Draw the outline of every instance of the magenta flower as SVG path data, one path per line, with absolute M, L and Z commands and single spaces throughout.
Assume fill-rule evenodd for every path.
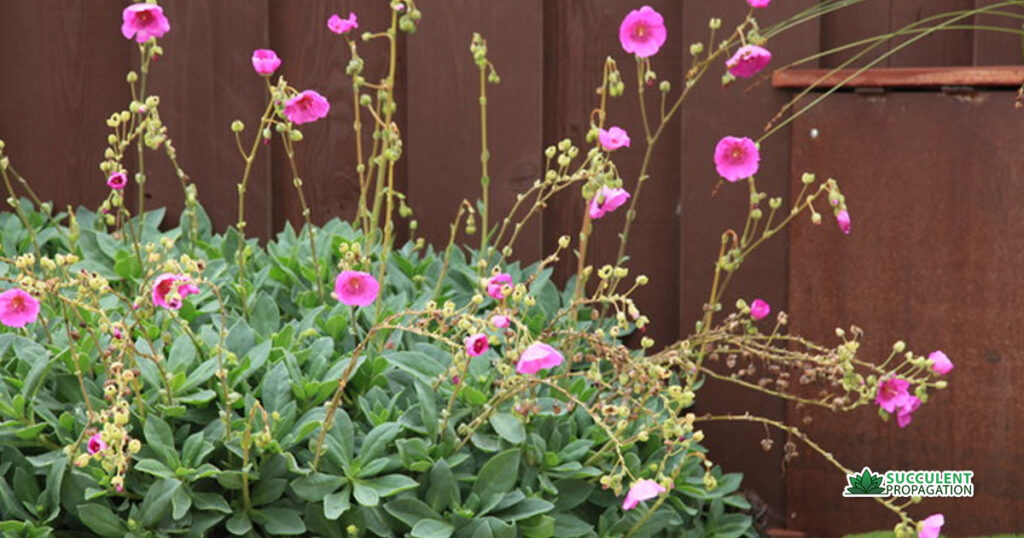
M 40 304 L 38 300 L 28 293 L 18 288 L 12 288 L 0 294 L 0 323 L 8 327 L 21 328 L 28 324 L 36 322 L 40 309 Z
M 123 171 L 119 171 L 109 176 L 106 183 L 112 189 L 117 190 L 121 190 L 125 188 L 128 182 L 127 174 Z
M 940 375 L 944 375 L 953 370 L 954 366 L 952 362 L 944 352 L 938 350 L 931 353 L 928 358 L 932 363 L 931 367 L 934 372 Z
M 564 360 L 563 355 L 557 350 L 549 345 L 540 342 L 529 345 L 521 354 L 519 360 L 516 366 L 516 371 L 521 374 L 537 374 L 540 370 L 553 368 L 561 364 Z
M 909 381 L 899 378 L 890 378 L 880 382 L 875 401 L 882 409 L 891 414 L 904 405 L 910 396 L 908 393 Z
M 840 229 L 844 234 L 849 235 L 851 231 L 851 219 L 848 211 L 844 209 L 838 212 L 836 216 L 837 223 Z
M 606 151 L 613 151 L 622 147 L 629 147 L 631 141 L 626 131 L 620 127 L 614 126 L 606 130 L 601 128 L 598 133 L 598 138 L 601 145 Z
M 501 300 L 505 298 L 506 294 L 505 285 L 512 285 L 512 276 L 506 273 L 499 273 L 490 278 L 486 286 L 486 291 L 489 296 L 497 300 Z
M 757 173 L 759 167 L 760 155 L 757 145 L 750 138 L 744 137 L 740 138 L 731 136 L 726 136 L 719 141 L 715 148 L 714 159 L 717 173 L 729 182 L 733 182 L 751 177 Z
M 627 14 L 620 26 L 619 37 L 622 48 L 628 53 L 632 53 L 639 57 L 644 58 L 654 56 L 666 41 L 667 33 L 662 15 L 649 6 L 643 6 L 638 10 L 634 10 Z
M 95 454 L 108 448 L 108 445 L 101 438 L 101 436 L 98 432 L 88 439 L 87 448 L 89 454 Z
M 770 304 L 760 298 L 753 300 L 750 306 L 750 313 L 753 320 L 760 320 L 766 317 L 770 314 L 771 310 Z
M 279 67 L 282 63 L 276 52 L 270 49 L 255 49 L 252 55 L 251 61 L 254 69 L 259 75 L 268 76 L 273 74 Z
M 941 514 L 933 514 L 922 521 L 919 525 L 918 538 L 938 538 L 940 534 L 941 529 L 944 524 L 944 516 Z
M 911 421 L 913 412 L 917 410 L 921 404 L 921 400 L 915 396 L 912 395 L 907 397 L 903 404 L 897 409 L 897 423 L 900 428 L 905 428 Z
M 139 43 L 143 43 L 152 38 L 160 38 L 170 30 L 169 21 L 163 13 L 163 9 L 158 5 L 146 3 L 136 3 L 125 8 L 122 13 L 123 21 L 121 31 L 125 38 L 130 39 L 134 38 Z
M 630 194 L 625 190 L 621 188 L 614 188 L 602 187 L 600 191 L 594 196 L 589 205 L 589 214 L 592 219 L 597 219 L 602 217 L 620 207 L 630 198 Z
M 330 109 L 329 101 L 323 96 L 314 90 L 304 90 L 286 101 L 284 111 L 285 116 L 294 124 L 302 124 L 312 122 L 327 116 Z
M 489 347 L 488 337 L 482 333 L 477 333 L 470 336 L 465 339 L 465 347 L 467 354 L 471 357 L 475 357 L 480 355 L 487 351 Z
M 622 505 L 622 510 L 631 510 L 641 502 L 655 498 L 666 491 L 664 487 L 656 481 L 645 479 L 637 482 L 632 485 L 628 491 Z
M 495 327 L 501 329 L 508 327 L 510 323 L 509 317 L 502 315 L 495 315 L 490 318 L 491 324 Z
M 174 310 L 181 309 L 183 299 L 192 294 L 197 294 L 200 290 L 186 275 L 170 273 L 164 273 L 157 277 L 154 281 L 152 293 L 152 300 L 155 305 Z
M 770 51 L 762 47 L 754 45 L 747 45 L 739 48 L 736 52 L 726 63 L 727 68 L 731 74 L 737 77 L 748 78 L 754 76 L 764 68 L 770 61 L 772 56 Z
M 752 7 L 756 8 L 760 8 L 767 7 L 771 2 L 771 0 L 747 0 L 747 3 Z
M 367 306 L 375 301 L 379 292 L 380 286 L 377 280 L 371 275 L 365 272 L 346 270 L 337 275 L 333 296 L 344 304 L 351 306 Z
M 333 32 L 340 35 L 348 32 L 351 30 L 358 28 L 357 15 L 350 12 L 347 18 L 343 20 L 338 14 L 332 14 L 327 21 L 327 27 Z

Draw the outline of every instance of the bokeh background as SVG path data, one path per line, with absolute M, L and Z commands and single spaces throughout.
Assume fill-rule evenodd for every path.
M 944 511 L 951 535 L 1024 531 L 1024 454 L 1021 333 L 1024 182 L 1024 111 L 1014 109 L 1016 91 L 1024 81 L 1021 40 L 1008 32 L 947 30 L 901 50 L 876 67 L 916 69 L 870 71 L 764 141 L 759 186 L 788 200 L 803 171 L 839 179 L 850 203 L 854 232 L 843 237 L 830 220 L 818 228 L 803 220 L 759 251 L 735 277 L 728 299 L 760 297 L 790 314 L 792 331 L 832 344 L 836 326 L 864 328 L 864 357 L 882 359 L 898 337 L 923 354 L 941 347 L 956 363 L 949 389 L 934 395 L 905 431 L 879 420 L 871 408 L 846 416 L 804 410 L 718 382 L 701 391 L 698 412 L 747 411 L 798 424 L 852 468 L 975 470 L 974 499 L 931 500 L 910 509 L 917 518 Z M 617 44 L 618 22 L 640 2 L 617 0 L 426 1 L 420 31 L 399 41 L 400 125 L 406 145 L 397 183 L 416 212 L 420 235 L 442 244 L 459 201 L 478 197 L 479 154 L 476 68 L 468 54 L 471 32 L 482 32 L 503 81 L 489 89 L 492 194 L 499 216 L 542 172 L 544 147 L 568 136 L 579 144 L 588 127 L 604 57 L 614 56 L 631 84 L 632 61 Z M 385 28 L 389 14 L 383 0 L 162 0 L 172 26 L 149 81 L 184 167 L 217 227 L 235 222 L 236 186 L 243 168 L 228 126 L 234 119 L 257 124 L 266 91 L 248 62 L 254 48 L 274 48 L 285 61 L 280 71 L 294 86 L 323 92 L 333 105 L 328 120 L 306 126 L 297 156 L 315 221 L 353 217 L 357 195 L 347 46 L 324 26 L 329 14 L 357 12 L 361 30 Z M 42 197 L 64 205 L 97 206 L 108 192 L 99 169 L 110 113 L 125 108 L 131 97 L 124 75 L 137 64 L 137 48 L 120 35 L 120 0 L 0 0 L 0 135 L 17 167 Z M 747 188 L 718 184 L 711 157 L 716 141 L 723 135 L 754 136 L 817 74 L 791 70 L 721 88 L 718 71 L 711 71 L 659 142 L 629 248 L 631 268 L 652 278 L 639 303 L 653 321 L 647 333 L 663 345 L 691 332 L 706 296 L 722 230 L 742 225 Z M 785 437 L 757 426 L 717 425 L 706 429 L 715 460 L 746 475 L 745 488 L 766 525 L 825 536 L 892 527 L 892 517 L 870 500 L 842 498 L 844 477 L 808 449 L 786 464 L 780 454 Z M 775 55 L 771 69 L 851 41 L 891 31 L 936 14 L 997 4 L 994 0 L 869 0 L 795 27 L 767 44 Z M 650 0 L 666 19 L 670 37 L 652 67 L 678 91 L 693 41 L 706 41 L 711 16 L 734 28 L 750 8 L 741 0 Z M 260 154 L 248 191 L 248 232 L 265 237 L 301 217 L 284 155 L 274 146 Z M 525 231 L 515 255 L 528 261 L 552 250 L 559 236 L 577 231 L 584 207 L 577 192 L 557 198 Z M 634 147 L 615 154 L 628 186 L 635 180 L 643 152 L 635 88 L 628 84 L 625 97 L 612 101 L 609 121 L 633 133 Z M 149 158 L 148 206 L 181 207 L 180 185 L 159 155 Z M 622 211 L 598 222 L 592 263 L 610 262 L 617 248 Z M 779 0 L 757 14 L 763 26 L 815 5 L 813 0 Z M 380 44 L 361 45 L 370 81 L 385 68 Z M 1020 29 L 1021 19 L 970 15 L 963 23 Z M 805 64 L 801 68 L 833 68 L 851 56 L 848 51 Z M 768 434 L 776 448 L 765 454 L 759 441 Z M 1024 17 L 1020 1 L 1002 10 Z

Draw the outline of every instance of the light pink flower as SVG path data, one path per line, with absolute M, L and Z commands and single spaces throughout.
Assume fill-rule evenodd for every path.
M 910 396 L 908 393 L 909 381 L 899 378 L 889 378 L 880 382 L 875 401 L 882 409 L 891 414 L 904 405 Z
M 121 190 L 125 188 L 128 182 L 127 174 L 123 171 L 120 171 L 110 175 L 107 180 L 107 185 L 112 189 L 117 190 Z
M 938 374 L 943 375 L 953 370 L 954 366 L 951 360 L 946 355 L 943 351 L 938 350 L 931 353 L 928 358 L 932 363 L 931 369 Z
M 753 300 L 750 306 L 750 313 L 753 320 L 760 320 L 766 317 L 770 314 L 771 310 L 770 304 L 760 298 Z
M 631 510 L 641 502 L 656 498 L 667 490 L 663 486 L 656 481 L 645 479 L 637 482 L 632 485 L 628 491 L 622 505 L 622 510 Z
M 189 295 L 199 293 L 199 289 L 186 275 L 170 273 L 164 273 L 154 279 L 152 294 L 152 300 L 155 305 L 174 310 L 181 309 L 183 299 Z
M 493 276 L 489 279 L 486 287 L 486 291 L 489 296 L 497 300 L 501 300 L 505 298 L 506 294 L 504 286 L 511 285 L 512 281 L 511 275 L 504 273 L 500 273 Z
M 294 124 L 302 124 L 312 122 L 327 116 L 330 109 L 329 101 L 323 96 L 314 90 L 304 90 L 286 101 L 284 111 L 285 116 Z
M 343 20 L 338 14 L 332 14 L 327 21 L 327 26 L 329 30 L 337 34 L 343 34 L 359 27 L 358 26 L 357 17 L 355 13 L 350 12 L 347 18 Z
M 719 141 L 715 148 L 714 159 L 716 170 L 723 178 L 730 182 L 734 182 L 751 177 L 757 173 L 759 167 L 760 155 L 756 144 L 750 138 L 727 136 Z
M 377 280 L 370 273 L 350 270 L 345 270 L 338 274 L 336 278 L 334 293 L 335 298 L 344 304 L 351 306 L 367 306 L 375 301 L 379 292 L 380 286 Z
M 101 438 L 101 436 L 98 432 L 88 439 L 87 448 L 89 454 L 95 454 L 108 448 L 108 445 Z
M 254 70 L 260 75 L 266 76 L 271 75 L 277 70 L 282 63 L 276 52 L 270 49 L 257 49 L 253 52 L 251 60 Z
M 598 132 L 598 138 L 601 145 L 606 151 L 613 151 L 622 147 L 629 147 L 631 142 L 627 132 L 623 129 L 614 125 L 608 129 L 600 129 Z
M 627 14 L 620 26 L 619 37 L 621 45 L 627 53 L 632 53 L 639 57 L 644 58 L 654 56 L 666 41 L 667 33 L 662 15 L 647 5 L 638 10 L 634 10 Z
M 20 328 L 37 320 L 40 309 L 40 304 L 38 300 L 28 293 L 18 288 L 12 288 L 0 294 L 0 323 L 8 327 Z
M 563 355 L 557 350 L 549 345 L 537 342 L 527 347 L 521 354 L 518 362 L 516 366 L 516 371 L 521 374 L 535 374 L 541 370 L 553 368 L 561 364 L 564 360 Z
M 836 216 L 837 223 L 840 229 L 844 234 L 849 235 L 851 231 L 851 219 L 848 211 L 844 209 L 838 212 Z
M 912 395 L 907 397 L 903 404 L 897 409 L 897 423 L 900 428 L 905 428 L 912 421 L 912 413 L 918 409 L 921 404 L 921 400 L 915 396 Z
M 921 521 L 919 525 L 918 538 L 938 538 L 940 534 L 941 529 L 944 524 L 944 516 L 941 514 L 934 514 Z
M 756 8 L 760 8 L 767 7 L 771 2 L 771 0 L 747 0 L 747 3 L 752 7 Z
M 125 8 L 122 13 L 123 21 L 121 31 L 125 38 L 130 39 L 134 38 L 139 43 L 143 43 L 154 37 L 159 38 L 168 32 L 170 28 L 169 21 L 163 13 L 163 9 L 158 5 L 146 3 L 136 3 Z
M 509 317 L 502 315 L 495 315 L 490 318 L 490 321 L 494 327 L 501 329 L 509 326 L 510 322 Z
M 477 333 L 470 336 L 465 339 L 465 347 L 467 354 L 471 357 L 475 357 L 480 355 L 487 351 L 489 347 L 488 337 L 482 333 Z
M 764 68 L 771 61 L 772 55 L 769 50 L 759 46 L 753 45 L 747 45 L 739 48 L 736 52 L 726 63 L 727 68 L 731 74 L 737 77 L 748 78 L 754 76 Z
M 602 217 L 620 207 L 630 198 L 630 194 L 625 190 L 621 188 L 614 188 L 602 187 L 589 204 L 589 214 L 592 219 L 597 219 Z

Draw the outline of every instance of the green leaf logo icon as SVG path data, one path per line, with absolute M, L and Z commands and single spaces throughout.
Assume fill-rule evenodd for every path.
M 860 474 L 851 474 L 847 475 L 848 486 L 843 491 L 843 496 L 884 496 L 886 490 L 882 487 L 884 480 L 884 475 L 872 472 L 868 467 L 864 467 Z

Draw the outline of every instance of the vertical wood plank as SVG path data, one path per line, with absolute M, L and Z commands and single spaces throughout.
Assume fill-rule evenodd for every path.
M 842 237 L 832 221 L 821 228 L 797 225 L 791 235 L 791 331 L 822 342 L 835 343 L 834 327 L 856 324 L 865 330 L 860 356 L 875 363 L 888 355 L 893 341 L 902 337 L 917 353 L 943 349 L 956 363 L 946 390 L 933 392 L 905 430 L 879 420 L 873 405 L 839 418 L 826 411 L 808 413 L 814 422 L 801 428 L 851 468 L 894 469 L 973 469 L 976 491 L 973 498 L 927 499 L 910 513 L 918 519 L 937 512 L 945 513 L 948 535 L 983 535 L 1024 529 L 1024 504 L 1014 481 L 1024 460 L 1024 405 L 1013 382 L 1023 375 L 1021 362 L 1013 359 L 1024 344 L 1017 326 L 1024 298 L 1015 286 L 1024 241 L 1019 216 L 1024 189 L 1004 179 L 1024 165 L 1014 134 L 1019 132 L 1020 120 L 1012 109 L 1012 92 L 985 92 L 969 99 L 937 93 L 895 94 L 870 99 L 854 95 L 838 95 L 796 121 L 793 143 L 794 170 L 809 170 L 839 178 L 853 217 L 853 234 Z M 795 527 L 810 533 L 829 536 L 891 527 L 894 518 L 873 502 L 852 502 L 840 496 L 845 478 L 818 456 L 803 448 L 801 457 L 790 464 L 789 501 Z M 802 134 L 814 126 L 821 134 L 813 141 Z
M 893 55 L 889 64 L 893 67 L 924 66 L 973 65 L 973 32 L 966 30 L 942 30 L 917 41 Z M 891 11 L 891 30 L 895 31 L 911 23 L 923 20 L 931 16 L 972 9 L 974 5 L 974 0 L 893 0 Z M 942 18 L 937 20 L 924 23 L 923 28 L 931 27 L 948 19 Z M 893 47 L 905 42 L 908 38 L 893 40 Z M 971 24 L 973 17 L 968 17 L 957 24 Z
M 1020 35 L 988 30 L 976 30 L 973 37 L 973 65 L 983 66 L 992 65 L 1020 65 L 1024 60 L 1024 54 Z M 1016 31 L 1022 31 L 1021 19 L 993 14 L 983 14 L 975 16 L 974 23 L 978 25 L 1012 29 Z M 1000 11 L 1020 17 L 1024 17 L 1024 5 L 1013 5 L 999 8 Z M 975 7 L 980 8 L 999 3 L 998 0 L 974 0 Z
M 483 3 L 473 0 L 454 0 L 429 6 L 419 31 L 409 39 L 407 156 L 408 160 L 408 195 L 421 224 L 419 234 L 441 249 L 449 238 L 449 225 L 463 199 L 475 203 L 481 196 L 479 72 L 469 52 L 472 34 L 477 31 L 487 40 L 488 56 L 502 79 L 499 84 L 487 84 L 487 98 L 491 226 L 501 221 L 512 207 L 518 193 L 523 192 L 542 174 L 542 51 L 544 42 L 541 0 L 531 0 L 512 3 Z M 527 224 L 514 248 L 513 258 L 528 262 L 540 258 L 540 220 L 535 218 Z M 478 247 L 482 228 L 477 216 L 477 234 L 459 240 Z
M 368 0 L 310 0 L 297 9 L 294 4 L 283 0 L 270 0 L 270 42 L 283 61 L 280 72 L 295 88 L 316 90 L 328 98 L 332 108 L 327 119 L 302 126 L 304 140 L 296 145 L 296 160 L 299 173 L 304 182 L 304 192 L 314 223 L 321 223 L 333 217 L 352 219 L 356 213 L 359 191 L 356 162 L 351 83 L 344 70 L 349 60 L 349 50 L 344 38 L 329 31 L 325 24 L 332 12 L 344 16 L 354 11 L 360 20 L 355 39 L 365 31 L 384 31 L 390 23 L 390 11 L 386 3 Z M 274 230 L 280 230 L 286 221 L 299 226 L 303 223 L 299 201 L 292 180 L 293 175 L 279 140 L 273 142 L 273 169 Z M 387 43 L 383 38 L 367 43 L 359 41 L 359 52 L 366 62 L 365 77 L 368 82 L 378 83 L 387 71 Z M 399 64 L 396 77 L 399 89 L 405 84 L 404 66 Z M 404 103 L 399 103 L 397 120 L 401 128 L 404 123 Z M 369 140 L 370 123 L 364 115 L 364 142 Z
M 745 136 L 757 139 L 766 124 L 790 98 L 789 92 L 773 90 L 768 82 L 742 79 L 723 90 L 717 80 L 725 70 L 724 64 L 709 71 L 706 79 L 694 89 L 682 112 L 682 140 L 679 148 L 681 195 L 679 283 L 680 335 L 692 334 L 709 294 L 722 232 L 729 228 L 742 230 L 750 196 L 746 183 L 720 185 L 717 196 L 712 195 L 720 179 L 713 163 L 714 146 L 724 135 Z M 728 470 L 745 473 L 744 489 L 764 502 L 768 511 L 763 523 L 772 526 L 784 526 L 784 482 L 780 480 L 782 439 L 775 431 L 769 434 L 775 441 L 775 451 L 765 454 L 759 442 L 767 435 L 762 427 L 738 424 L 708 424 L 706 441 L 714 460 Z M 787 240 L 783 234 L 765 243 L 733 278 L 722 305 L 730 312 L 737 298 L 761 298 L 771 303 L 774 313 L 785 309 L 788 283 Z M 699 412 L 749 412 L 779 420 L 786 418 L 784 402 L 726 383 L 709 381 L 698 396 Z M 781 196 L 788 204 L 789 166 L 788 129 L 784 129 L 762 142 L 757 187 L 771 196 Z M 744 2 L 728 3 L 693 2 L 684 4 L 684 42 L 707 40 L 709 18 L 722 18 L 723 28 L 732 29 L 745 18 L 748 8 Z M 815 20 L 782 33 L 766 45 L 774 55 L 769 70 L 809 55 L 817 50 L 820 26 Z M 773 5 L 754 13 L 764 27 L 815 4 L 810 0 Z
M 868 0 L 834 12 L 820 18 L 820 50 L 825 51 L 863 39 L 887 33 L 890 29 L 891 7 L 893 0 Z M 821 59 L 821 68 L 834 68 L 853 58 L 861 49 L 853 48 L 831 54 Z M 853 62 L 852 67 L 861 66 L 889 50 L 889 44 L 883 44 Z M 888 67 L 891 63 L 887 60 L 883 60 L 875 66 L 880 67 Z
M 58 210 L 69 204 L 73 206 L 85 205 L 95 210 L 109 191 L 98 165 L 102 161 L 108 132 L 105 122 L 111 113 L 126 106 L 131 97 L 124 76 L 129 69 L 129 45 L 120 33 L 122 1 L 87 1 L 44 0 L 30 3 L 5 0 L 0 3 L 0 48 L 4 53 L 0 68 L 0 132 L 15 168 L 27 179 L 43 200 L 53 200 Z
M 549 40 L 545 57 L 545 144 L 553 144 L 563 138 L 570 138 L 578 146 L 585 146 L 584 137 L 589 128 L 590 113 L 599 103 L 594 90 L 600 85 L 603 62 L 608 55 L 616 58 L 626 86 L 624 96 L 609 100 L 607 125 L 619 125 L 631 135 L 632 147 L 617 150 L 613 157 L 628 190 L 634 193 L 644 151 L 643 130 L 636 92 L 636 66 L 633 57 L 623 51 L 618 39 L 618 28 L 625 14 L 639 6 L 630 3 L 579 0 L 548 3 L 545 14 L 546 35 Z M 651 284 L 639 290 L 636 298 L 639 308 L 652 318 L 646 334 L 665 345 L 677 336 L 678 259 L 671 255 L 678 247 L 677 207 L 679 194 L 679 164 L 676 157 L 679 140 L 679 124 L 676 120 L 666 128 L 657 146 L 648 172 L 650 176 L 642 191 L 630 237 L 627 253 L 632 274 L 629 278 L 642 273 L 650 278 Z M 568 235 L 575 240 L 580 229 L 585 205 L 578 188 L 570 188 L 554 198 L 544 216 L 545 251 L 553 251 L 560 235 Z M 674 81 L 678 92 L 682 61 L 681 3 L 659 0 L 649 4 L 663 15 L 668 31 L 667 41 L 659 53 L 651 59 L 653 68 L 662 78 Z M 625 208 L 596 221 L 589 247 L 588 263 L 598 267 L 615 261 L 625 214 Z M 564 278 L 575 273 L 576 261 L 573 256 L 563 256 L 558 273 Z M 655 86 L 647 90 L 648 110 L 656 122 L 659 93 Z
M 166 53 L 151 66 L 147 92 L 161 97 L 161 115 L 177 150 L 179 163 L 196 185 L 201 202 L 210 214 L 215 230 L 237 223 L 237 186 L 245 164 L 236 147 L 230 127 L 232 120 L 240 119 L 248 126 L 242 140 L 251 140 L 266 102 L 264 83 L 253 70 L 250 59 L 253 49 L 269 47 L 267 28 L 268 8 L 266 1 L 228 0 L 212 3 L 169 0 L 161 3 L 171 23 L 171 30 L 160 42 Z M 249 182 L 246 199 L 247 235 L 267 237 L 272 232 L 269 152 L 263 150 L 257 157 Z M 183 204 L 182 187 L 162 150 L 146 153 L 147 182 L 146 186 L 147 208 L 168 206 L 170 219 L 174 221 Z M 136 66 L 138 53 L 126 42 L 123 46 L 134 54 Z

